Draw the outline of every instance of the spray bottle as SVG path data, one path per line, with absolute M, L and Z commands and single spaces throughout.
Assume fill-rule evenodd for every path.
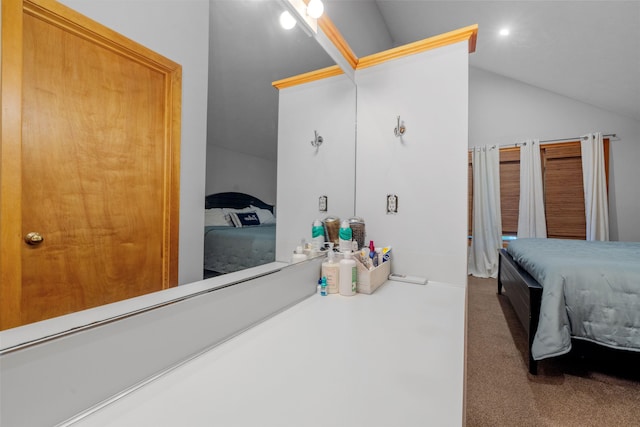
M 371 265 L 373 268 L 377 267 L 379 263 L 375 248 L 374 242 L 371 240 L 369 244 L 369 257 L 371 260 Z

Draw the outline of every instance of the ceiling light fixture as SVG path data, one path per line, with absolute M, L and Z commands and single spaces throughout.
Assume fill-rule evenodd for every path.
M 316 14 L 320 13 L 321 14 L 324 8 L 322 4 L 321 0 L 279 0 L 285 10 L 280 16 L 280 23 L 282 27 L 288 30 L 292 29 L 296 25 L 304 31 L 309 37 L 313 37 L 317 32 L 317 23 L 318 19 L 310 16 L 310 13 Z M 307 5 L 309 2 L 309 8 Z
M 307 14 L 312 18 L 317 19 L 321 17 L 324 11 L 324 6 L 321 0 L 310 0 L 308 4 L 307 5 Z
M 293 17 L 289 11 L 284 11 L 280 16 L 280 24 L 284 29 L 289 30 L 295 27 L 296 23 L 296 19 Z
M 507 28 L 502 28 L 499 32 L 500 35 L 502 36 L 506 36 L 510 34 L 510 30 Z

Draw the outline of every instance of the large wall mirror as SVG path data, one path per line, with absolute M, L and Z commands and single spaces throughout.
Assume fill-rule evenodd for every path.
M 275 260 L 276 230 L 276 216 L 287 213 L 277 204 L 278 139 L 278 120 L 279 92 L 271 82 L 334 65 L 334 62 L 313 37 L 306 34 L 299 24 L 288 30 L 282 28 L 278 21 L 284 8 L 280 1 L 213 1 L 210 6 L 209 73 L 207 140 L 207 152 L 204 259 L 204 278 L 237 271 Z M 238 227 L 238 215 L 246 217 L 250 227 Z
M 201 87 L 194 87 L 193 79 L 207 67 L 183 69 L 183 97 L 180 236 L 180 287 L 135 298 L 130 308 L 117 308 L 120 312 L 143 310 L 166 302 L 166 294 L 184 297 L 202 290 L 200 284 L 195 287 L 185 286 L 198 279 L 203 272 L 202 263 L 194 267 L 183 268 L 191 259 L 190 254 L 202 254 L 203 224 L 197 222 L 204 216 L 201 209 L 206 195 L 222 192 L 237 192 L 251 195 L 275 207 L 275 216 L 283 213 L 277 205 L 277 190 L 278 90 L 271 85 L 274 81 L 336 64 L 313 38 L 299 28 L 287 31 L 279 26 L 279 15 L 284 9 L 279 1 L 205 0 L 190 3 L 191 12 L 181 13 L 183 2 L 163 2 L 163 7 L 152 8 L 153 2 L 104 1 L 88 3 L 68 0 L 64 4 L 153 49 L 157 49 L 149 41 L 153 34 L 161 34 L 168 22 L 175 21 L 176 31 L 189 33 L 189 21 L 196 18 L 193 11 L 199 8 L 209 12 L 209 16 L 198 16 L 194 28 L 208 26 L 208 92 L 207 111 L 188 102 L 194 92 L 207 97 Z M 76 329 L 99 320 L 115 317 L 106 305 L 86 316 L 83 312 L 74 314 L 73 320 L 56 323 L 53 327 L 46 320 L 29 330 L 24 341 L 29 342 L 70 329 Z M 206 155 L 207 167 L 200 186 L 190 180 L 190 167 L 194 161 L 202 161 Z M 196 135 L 191 127 L 193 115 L 206 115 L 206 135 Z M 355 139 L 343 136 L 340 142 L 343 150 L 354 151 Z M 149 31 L 123 31 L 129 28 L 139 28 L 144 19 L 149 19 Z M 342 189 L 349 199 L 353 198 L 354 186 L 350 185 Z M 202 53 L 202 46 L 183 46 L 168 49 L 196 49 Z M 311 174 L 304 178 L 309 182 L 320 178 L 320 174 Z M 185 270 L 191 270 L 191 281 L 182 279 Z M 355 119 L 355 112 L 343 118 L 352 124 Z M 311 134 L 300 142 L 310 147 Z M 20 336 L 25 331 L 9 330 L 13 335 Z M 170 36 L 164 35 L 164 44 L 171 44 Z M 185 205 L 196 205 L 198 212 L 193 212 L 196 208 L 185 209 Z M 303 222 L 310 226 L 311 216 Z M 200 55 L 194 62 L 206 60 Z M 352 106 L 355 110 L 355 88 Z M 21 344 L 12 338 L 12 345 Z M 191 146 L 203 145 L 203 150 Z M 233 280 L 237 281 L 239 276 L 234 274 Z

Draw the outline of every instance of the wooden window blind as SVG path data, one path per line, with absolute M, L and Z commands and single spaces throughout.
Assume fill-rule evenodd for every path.
M 541 144 L 541 159 L 543 179 L 545 211 L 547 227 L 547 237 L 555 238 L 586 239 L 586 227 L 580 141 L 563 143 L 547 144 Z M 517 235 L 517 230 L 519 201 L 520 159 L 520 152 L 519 147 L 500 148 L 500 176 L 501 210 L 503 235 Z M 469 225 L 469 235 L 472 235 L 473 181 L 471 153 L 469 153 L 469 207 L 468 211 Z M 604 139 L 605 174 L 608 182 L 609 154 L 609 139 Z
M 516 236 L 518 224 L 519 202 L 520 172 L 520 152 L 518 147 L 500 149 L 500 189 L 502 228 L 502 234 Z
M 581 154 L 579 141 L 578 143 L 541 146 L 541 156 L 543 171 L 545 213 L 548 237 L 559 238 L 586 239 L 586 225 Z

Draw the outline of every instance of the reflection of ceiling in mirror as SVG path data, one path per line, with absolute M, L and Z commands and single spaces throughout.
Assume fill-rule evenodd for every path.
M 279 25 L 279 16 L 285 8 L 277 1 L 220 1 L 212 0 L 211 5 L 209 79 L 208 143 L 231 150 L 274 161 L 277 156 L 277 137 L 278 91 L 270 85 L 274 81 L 335 64 L 313 38 L 308 36 L 297 26 L 287 31 Z

